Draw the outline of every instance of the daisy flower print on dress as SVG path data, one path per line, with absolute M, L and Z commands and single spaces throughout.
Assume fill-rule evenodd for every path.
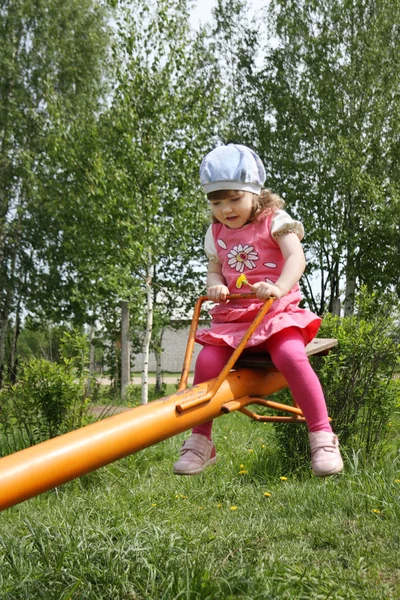
M 231 249 L 227 256 L 229 266 L 242 274 L 246 266 L 249 270 L 254 269 L 256 265 L 255 261 L 259 260 L 259 256 L 254 250 L 253 246 L 239 244 Z

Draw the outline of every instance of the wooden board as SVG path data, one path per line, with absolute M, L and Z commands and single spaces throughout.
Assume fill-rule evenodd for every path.
M 323 355 L 328 353 L 330 349 L 336 346 L 339 340 L 332 338 L 314 338 L 306 347 L 306 352 L 307 356 L 316 355 Z
M 235 369 L 240 368 L 259 368 L 270 369 L 274 367 L 268 354 L 255 354 L 253 355 L 242 355 L 235 364 Z M 307 356 L 324 355 L 328 354 L 329 350 L 337 345 L 337 339 L 331 338 L 314 338 L 306 347 L 306 352 Z

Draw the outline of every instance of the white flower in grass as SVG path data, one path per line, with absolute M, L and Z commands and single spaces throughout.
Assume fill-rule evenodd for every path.
M 243 272 L 245 267 L 251 270 L 256 267 L 255 261 L 259 260 L 258 254 L 254 251 L 254 247 L 247 245 L 238 244 L 238 245 L 233 247 L 227 255 L 228 259 L 228 263 L 232 269 L 236 269 L 237 272 Z

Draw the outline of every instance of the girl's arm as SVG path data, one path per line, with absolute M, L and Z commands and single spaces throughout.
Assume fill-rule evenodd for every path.
M 214 261 L 210 260 L 208 265 L 207 282 L 207 294 L 210 300 L 216 302 L 225 301 L 227 296 L 229 293 L 229 289 L 227 288 L 225 280 L 222 274 L 222 265 Z
M 281 274 L 275 284 L 271 284 L 262 281 L 250 286 L 252 290 L 256 294 L 259 299 L 266 299 L 270 296 L 280 298 L 289 292 L 292 288 L 300 279 L 305 269 L 306 264 L 303 249 L 300 241 L 296 233 L 290 232 L 277 237 L 276 241 L 279 246 L 285 261 Z

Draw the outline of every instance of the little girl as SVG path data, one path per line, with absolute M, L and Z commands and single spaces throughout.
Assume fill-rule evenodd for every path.
M 207 280 L 207 296 L 218 305 L 211 310 L 212 320 L 211 328 L 197 331 L 196 341 L 204 346 L 196 362 L 194 384 L 217 377 L 266 299 L 273 295 L 275 300 L 262 323 L 247 343 L 245 353 L 263 352 L 269 354 L 274 364 L 287 380 L 294 399 L 303 412 L 309 431 L 313 472 L 317 476 L 327 476 L 340 472 L 343 467 L 337 436 L 332 433 L 321 385 L 306 356 L 305 347 L 316 335 L 321 322 L 320 318 L 309 311 L 298 306 L 301 298 L 298 282 L 305 269 L 305 258 L 300 241 L 304 233 L 302 224 L 294 220 L 282 209 L 283 201 L 264 187 L 265 171 L 260 159 L 252 150 L 242 145 L 230 144 L 213 149 L 204 159 L 200 168 L 201 183 L 211 204 L 213 222 L 205 235 L 205 250 L 209 260 Z M 212 421 L 193 428 L 191 436 L 183 443 L 180 459 L 174 464 L 174 473 L 181 475 L 195 475 L 216 462 L 216 452 L 211 437 Z M 226 302 L 228 294 L 238 293 L 243 292 L 254 293 L 258 298 Z

